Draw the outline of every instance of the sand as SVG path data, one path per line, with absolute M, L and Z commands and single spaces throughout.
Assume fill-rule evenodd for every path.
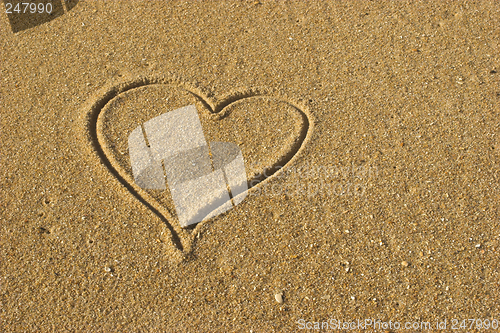
M 435 332 L 438 322 L 471 319 L 500 320 L 500 120 L 500 2 L 266 2 L 73 1 L 50 16 L 21 19 L 2 10 L 0 30 L 1 167 L 0 172 L 0 332 L 40 331 L 117 332 L 297 332 L 305 323 L 328 322 L 328 331 L 336 331 L 332 323 L 370 319 L 396 323 L 429 322 Z M 239 205 L 191 228 L 180 227 L 169 192 L 142 189 L 134 183 L 126 141 L 131 130 L 148 119 L 188 104 L 196 105 L 207 141 L 233 142 L 242 150 L 249 182 L 258 179 Z

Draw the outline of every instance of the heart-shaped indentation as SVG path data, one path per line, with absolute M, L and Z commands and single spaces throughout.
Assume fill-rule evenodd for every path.
M 197 156 L 196 173 L 199 169 L 198 156 L 210 155 L 212 162 L 212 170 L 225 170 L 219 174 L 225 191 L 226 185 L 230 195 L 241 194 L 230 199 L 234 207 L 241 202 L 252 188 L 265 184 L 268 178 L 281 171 L 297 154 L 310 134 L 311 121 L 307 112 L 289 99 L 261 90 L 251 90 L 234 93 L 219 101 L 197 87 L 164 78 L 136 78 L 112 86 L 100 92 L 89 107 L 88 118 L 89 133 L 96 151 L 107 167 L 130 192 L 164 221 L 170 231 L 174 252 L 186 253 L 191 251 L 195 235 L 199 234 L 202 224 L 229 209 L 231 205 L 225 208 L 212 205 L 208 216 L 206 205 L 202 218 L 195 220 L 200 213 L 200 208 L 186 215 L 186 210 L 180 210 L 177 190 L 183 190 L 188 182 L 180 182 L 181 186 L 172 187 L 175 170 L 180 169 L 183 174 L 194 174 L 191 164 L 193 153 Z M 241 162 L 232 165 L 240 168 L 237 175 L 229 169 L 223 169 L 225 165 L 237 160 L 237 156 L 242 156 Z M 179 117 L 193 119 L 194 126 L 179 123 Z M 136 156 L 144 153 L 150 155 L 145 162 Z M 187 152 L 181 148 L 182 144 L 195 147 Z M 155 172 L 155 179 L 163 180 L 155 184 L 149 181 Z M 157 157 L 159 144 L 163 147 L 162 156 Z M 241 182 L 236 186 L 230 181 L 239 177 Z M 184 198 L 196 203 L 196 199 L 184 194 Z M 191 179 L 200 180 L 199 175 L 193 175 Z M 172 132 L 178 133 L 178 137 L 172 137 Z M 204 220 L 196 225 L 187 225 Z M 241 175 L 246 176 L 242 182 Z M 168 181 L 165 187 L 165 177 Z

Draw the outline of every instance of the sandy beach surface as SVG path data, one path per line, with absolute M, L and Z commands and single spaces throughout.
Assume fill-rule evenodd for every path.
M 0 332 L 253 332 L 336 331 L 348 322 L 351 331 L 404 331 L 408 323 L 417 331 L 439 331 L 461 328 L 453 331 L 500 331 L 500 1 L 402 2 L 362 1 L 347 2 L 265 1 L 231 2 L 207 1 L 71 1 L 55 6 L 52 14 L 6 14 L 7 0 L 0 14 Z M 169 190 L 143 189 L 134 182 L 127 138 L 133 129 L 155 117 L 187 105 L 195 105 L 206 142 L 231 142 L 242 151 L 248 181 L 258 180 L 235 207 L 201 223 L 183 229 Z

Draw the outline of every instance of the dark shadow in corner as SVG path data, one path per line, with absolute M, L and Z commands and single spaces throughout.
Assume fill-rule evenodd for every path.
M 12 31 L 15 33 L 46 23 L 62 15 L 75 7 L 79 0 L 38 0 L 34 1 L 20 0 L 3 0 L 5 11 L 8 17 Z M 33 6 L 37 9 L 32 13 Z

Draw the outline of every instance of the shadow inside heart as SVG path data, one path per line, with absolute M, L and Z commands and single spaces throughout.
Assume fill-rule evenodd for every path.
M 143 189 L 134 181 L 127 139 L 131 132 L 149 120 L 171 111 L 190 105 L 196 105 L 206 142 L 231 142 L 241 150 L 245 166 L 249 192 L 256 186 L 262 186 L 266 180 L 288 164 L 301 148 L 310 133 L 310 120 L 308 114 L 287 99 L 280 98 L 256 91 L 235 92 L 218 103 L 196 88 L 163 79 L 147 79 L 141 78 L 113 86 L 102 93 L 92 105 L 88 125 L 93 145 L 99 156 L 110 170 L 131 193 L 164 221 L 171 233 L 173 243 L 177 249 L 185 253 L 191 251 L 194 238 L 203 222 L 186 228 L 181 228 L 170 189 Z

